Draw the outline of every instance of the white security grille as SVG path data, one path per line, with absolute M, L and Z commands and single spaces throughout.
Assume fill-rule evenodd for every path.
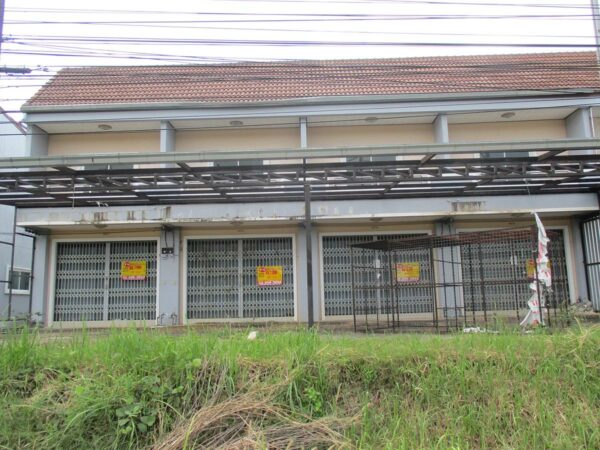
M 187 319 L 248 318 L 294 317 L 294 287 L 292 238 L 275 238 L 216 239 L 189 240 L 187 262 Z M 283 266 L 283 283 L 279 286 L 258 286 L 256 278 L 256 270 L 257 266 Z
M 54 305 L 54 321 L 147 320 L 156 319 L 156 285 L 157 265 L 156 254 L 157 249 L 155 241 L 124 241 L 122 242 L 61 242 L 57 244 L 56 273 Z M 147 264 L 147 276 L 145 280 L 121 280 L 121 262 L 127 260 L 144 260 Z
M 352 315 L 352 253 L 349 245 L 384 239 L 400 239 L 410 237 L 420 236 L 422 234 L 402 234 L 398 235 L 361 235 L 339 236 L 324 236 L 322 241 L 323 263 L 323 287 L 325 312 L 325 316 L 335 316 Z M 385 269 L 390 267 L 388 256 L 382 254 L 377 257 L 372 254 L 363 252 L 354 252 L 354 266 L 380 268 L 382 270 L 356 270 L 354 275 L 365 279 L 355 280 L 356 284 L 369 285 L 374 287 L 360 293 L 361 299 L 373 313 L 382 312 L 389 300 L 390 290 L 381 288 L 389 284 L 390 271 Z M 396 290 L 399 300 L 401 313 L 432 312 L 432 296 L 431 289 L 415 286 L 413 287 L 400 287 Z M 421 262 L 421 276 L 429 281 L 431 274 L 424 268 L 429 267 L 429 255 L 427 251 L 419 250 L 397 252 L 393 254 L 394 262 Z
M 589 299 L 593 304 L 594 310 L 600 311 L 600 217 L 596 217 L 585 221 L 582 225 L 584 250 L 586 257 L 586 266 L 588 281 Z

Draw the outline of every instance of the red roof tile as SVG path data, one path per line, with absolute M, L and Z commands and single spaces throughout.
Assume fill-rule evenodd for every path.
M 343 96 L 486 92 L 527 90 L 600 89 L 600 79 L 595 53 L 591 52 L 553 53 L 374 59 L 218 64 L 167 66 L 129 66 L 70 68 L 62 70 L 26 103 L 25 107 L 122 104 L 165 103 L 230 103 L 287 100 L 306 98 Z

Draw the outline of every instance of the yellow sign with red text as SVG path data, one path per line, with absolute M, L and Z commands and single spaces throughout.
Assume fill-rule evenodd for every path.
M 147 261 L 137 260 L 139 261 L 121 261 L 121 280 L 145 280 L 147 276 Z
M 277 286 L 283 284 L 283 266 L 257 266 L 256 271 L 257 286 Z
M 402 263 L 396 263 L 396 282 L 415 282 L 420 280 L 420 264 L 417 262 L 406 262 Z

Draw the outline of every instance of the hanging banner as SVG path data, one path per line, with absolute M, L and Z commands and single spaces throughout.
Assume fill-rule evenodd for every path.
M 275 286 L 283 284 L 283 266 L 257 266 L 256 271 L 256 278 L 258 286 Z
M 536 263 L 534 259 L 528 259 L 526 262 L 526 270 L 528 279 L 535 279 L 536 273 Z M 550 261 L 546 261 L 545 265 L 547 269 L 549 273 L 551 268 Z
M 420 263 L 416 262 L 403 263 L 396 263 L 396 282 L 415 282 L 420 280 Z
M 534 281 L 529 283 L 529 287 L 533 292 L 528 302 L 529 310 L 522 322 L 519 324 L 522 326 L 544 324 L 543 315 L 543 307 L 545 306 L 544 289 L 551 289 L 552 280 L 550 268 L 550 262 L 548 258 L 548 245 L 550 240 L 547 236 L 545 229 L 537 213 L 533 213 L 536 222 L 538 234 L 537 251 L 537 255 L 536 260 L 527 260 L 527 276 Z
M 147 276 L 147 261 L 137 260 L 139 261 L 121 261 L 121 280 L 145 280 Z

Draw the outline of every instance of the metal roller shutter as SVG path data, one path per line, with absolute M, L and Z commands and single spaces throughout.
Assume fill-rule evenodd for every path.
M 156 241 L 117 241 L 113 242 L 57 242 L 56 275 L 54 301 L 54 321 L 152 320 L 156 318 L 157 246 Z M 147 275 L 145 280 L 121 280 L 121 263 L 125 260 L 145 260 L 147 265 Z
M 188 240 L 187 249 L 187 319 L 266 318 L 294 317 L 294 267 L 292 238 L 277 238 L 209 239 Z M 283 281 L 282 285 L 258 286 L 256 278 L 256 270 L 258 266 L 283 266 Z

